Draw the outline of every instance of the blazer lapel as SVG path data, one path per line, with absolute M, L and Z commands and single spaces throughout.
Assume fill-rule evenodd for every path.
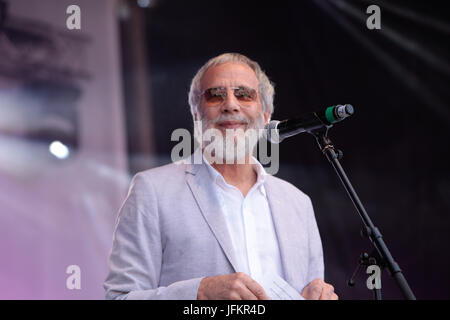
M 186 180 L 200 209 L 200 210 L 225 254 L 236 273 L 238 270 L 237 258 L 235 257 L 232 242 L 227 227 L 227 225 L 216 197 L 212 191 L 214 187 L 213 182 L 210 178 L 206 168 L 202 165 L 192 165 L 188 164 L 186 171 Z
M 281 256 L 281 260 L 283 267 L 286 281 L 299 291 L 303 289 L 308 269 L 306 259 L 310 253 L 304 251 L 308 250 L 307 243 L 308 239 L 305 233 L 304 222 L 299 219 L 299 215 L 294 211 L 296 210 L 292 203 L 286 201 L 285 195 L 276 182 L 271 176 L 266 180 L 265 187 L 267 192 L 267 196 L 278 240 Z

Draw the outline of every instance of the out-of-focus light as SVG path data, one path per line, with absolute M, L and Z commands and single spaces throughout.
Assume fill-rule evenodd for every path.
M 65 145 L 62 143 L 58 141 L 55 141 L 50 144 L 49 149 L 50 153 L 52 154 L 59 159 L 66 159 L 69 155 L 69 148 Z
M 122 2 L 121 1 L 119 7 L 118 12 L 119 18 L 124 21 L 129 19 L 130 17 L 130 9 L 126 3 Z
M 150 0 L 137 0 L 137 3 L 139 7 L 144 8 L 148 8 L 151 4 L 152 1 Z

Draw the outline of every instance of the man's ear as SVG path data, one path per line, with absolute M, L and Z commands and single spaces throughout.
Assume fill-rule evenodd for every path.
M 267 125 L 269 123 L 270 119 L 270 112 L 264 112 L 265 125 Z

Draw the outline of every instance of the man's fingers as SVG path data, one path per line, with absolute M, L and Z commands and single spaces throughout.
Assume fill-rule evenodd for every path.
M 302 292 L 302 296 L 309 300 L 319 300 L 322 294 L 323 287 L 324 285 L 324 281 L 320 279 L 315 279 L 309 283 L 304 289 Z
M 324 283 L 322 291 L 320 298 L 320 300 L 331 300 L 334 293 L 334 288 L 332 285 L 325 283 Z
M 337 296 L 334 292 L 331 298 L 331 300 L 338 300 L 339 299 L 338 296 L 338 294 Z
M 310 288 L 308 293 L 310 301 L 311 300 L 319 300 L 321 296 L 322 292 L 322 287 L 320 286 L 315 285 Z
M 239 294 L 241 300 L 258 300 L 257 296 L 251 291 L 243 284 L 241 284 L 241 287 L 235 291 Z
M 269 299 L 261 285 L 260 285 L 245 273 L 239 272 L 234 274 L 206 277 L 200 282 L 197 297 L 199 299 L 215 299 L 238 300 L 248 300 Z
M 249 278 L 244 281 L 244 283 L 251 292 L 260 300 L 269 300 L 269 298 L 265 292 L 265 291 L 261 285 L 254 280 L 249 277 Z
M 239 297 L 239 298 L 236 297 L 236 299 L 241 300 L 258 300 L 257 296 L 251 291 L 248 289 L 244 282 L 241 281 L 236 279 L 233 283 L 231 287 L 235 295 Z

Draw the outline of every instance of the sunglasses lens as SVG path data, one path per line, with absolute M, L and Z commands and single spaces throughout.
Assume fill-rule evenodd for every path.
M 239 99 L 239 100 L 248 101 L 254 101 L 256 98 L 256 91 L 253 89 L 245 87 L 238 87 L 234 92 L 235 97 Z
M 223 87 L 216 87 L 205 90 L 204 94 L 205 100 L 209 103 L 220 103 L 227 98 L 227 88 Z M 252 102 L 256 100 L 257 96 L 256 90 L 247 87 L 242 86 L 238 87 L 232 88 L 234 95 L 239 101 L 244 102 Z
M 223 88 L 220 87 L 216 88 L 211 88 L 206 90 L 204 95 L 207 102 L 220 102 L 225 99 L 227 95 L 226 88 Z

